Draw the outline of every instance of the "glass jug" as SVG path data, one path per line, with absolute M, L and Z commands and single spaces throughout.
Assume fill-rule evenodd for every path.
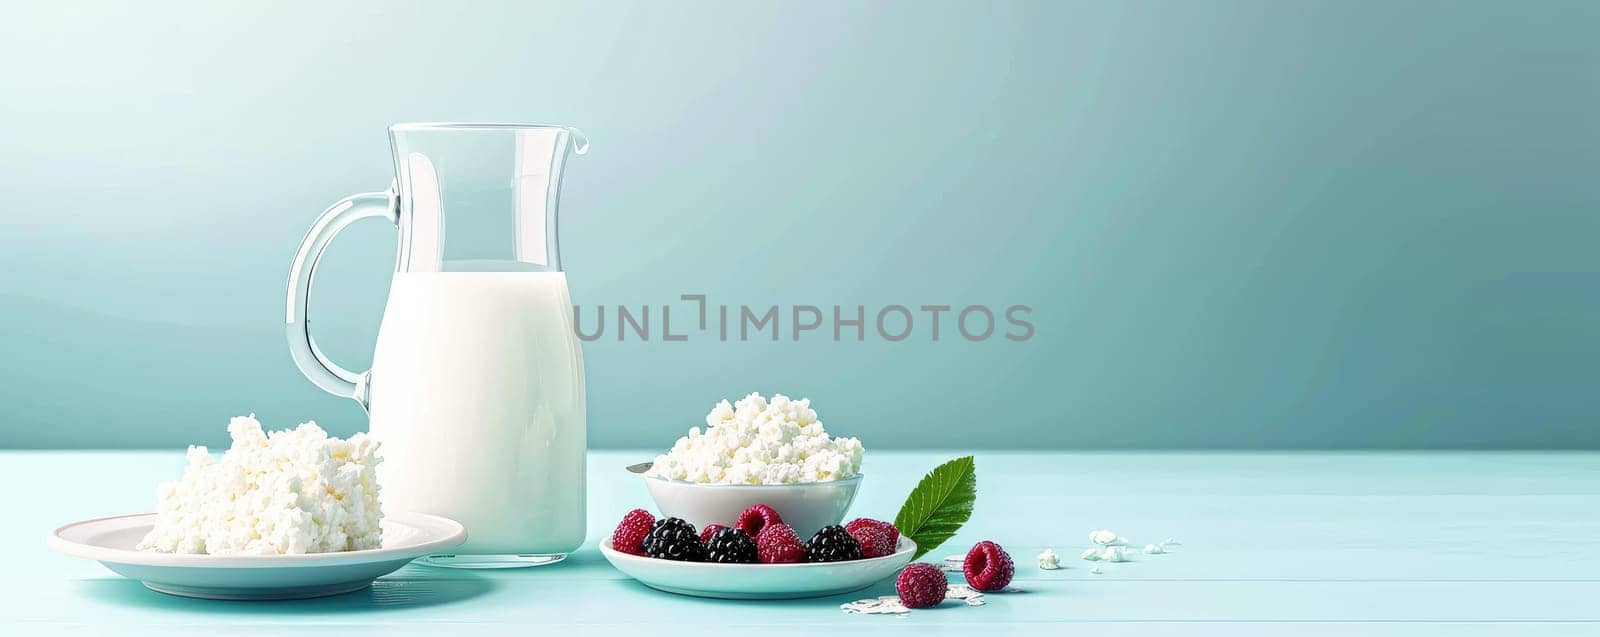
M 397 179 L 388 191 L 348 196 L 323 212 L 300 245 L 289 278 L 286 319 L 288 340 L 294 361 L 304 375 L 324 390 L 357 400 L 370 412 L 370 433 L 381 442 L 383 461 L 377 470 L 384 510 L 440 514 L 465 524 L 469 539 L 453 554 L 423 558 L 436 565 L 475 567 L 525 566 L 560 561 L 584 540 L 586 423 L 584 369 L 557 240 L 559 187 L 566 157 L 587 152 L 587 141 L 577 129 L 559 126 L 498 124 L 398 124 L 389 129 Z M 368 217 L 384 218 L 399 228 L 398 258 L 370 372 L 352 372 L 327 359 L 311 337 L 307 310 L 317 261 L 333 236 L 349 224 Z

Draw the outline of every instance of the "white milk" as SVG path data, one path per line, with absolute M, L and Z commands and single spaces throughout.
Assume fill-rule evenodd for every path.
M 446 516 L 465 524 L 469 540 L 455 551 L 465 554 L 568 553 L 584 540 L 586 423 L 583 362 L 573 328 L 572 309 L 564 272 L 401 272 L 394 276 L 374 355 L 370 393 L 370 431 L 382 443 L 378 475 L 385 512 L 415 511 Z

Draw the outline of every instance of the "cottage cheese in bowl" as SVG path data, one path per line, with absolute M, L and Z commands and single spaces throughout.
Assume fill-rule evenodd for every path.
M 775 394 L 770 402 L 758 393 L 752 393 L 731 406 L 727 400 L 720 401 L 706 417 L 706 429 L 691 428 L 686 436 L 679 438 L 670 451 L 657 457 L 646 475 L 650 477 L 706 484 L 785 485 L 846 480 L 858 476 L 864 452 L 858 438 L 830 437 L 807 399 L 793 400 L 781 394 Z
M 754 504 L 765 504 L 781 512 L 784 521 L 806 538 L 821 527 L 840 523 L 853 501 L 861 481 L 862 445 L 856 438 L 829 437 L 808 399 L 793 400 L 783 395 L 774 395 L 770 402 L 756 392 L 731 405 L 725 400 L 717 404 L 706 417 L 706 429 L 693 428 L 666 453 L 657 457 L 643 479 L 662 516 L 683 518 L 698 529 L 712 523 L 732 526 L 740 513 Z

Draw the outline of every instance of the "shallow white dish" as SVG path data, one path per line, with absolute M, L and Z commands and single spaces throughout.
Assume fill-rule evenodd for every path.
M 221 556 L 143 552 L 135 547 L 154 525 L 154 512 L 101 518 L 71 523 L 56 529 L 47 536 L 47 545 L 65 554 L 96 560 L 116 573 L 142 582 L 149 589 L 180 596 L 227 600 L 259 600 L 298 599 L 347 593 L 365 588 L 376 578 L 394 571 L 415 558 L 439 552 L 461 544 L 467 538 L 463 525 L 443 517 L 414 513 L 389 514 L 381 522 L 383 535 L 382 548 L 347 552 L 294 555 L 249 556 Z
M 911 560 L 917 549 L 916 542 L 902 536 L 895 553 L 882 557 L 842 562 L 785 564 L 729 564 L 673 561 L 626 554 L 614 549 L 609 537 L 601 542 L 600 549 L 605 558 L 621 572 L 652 588 L 684 595 L 729 599 L 788 599 L 827 596 L 859 590 L 894 575 Z
M 859 474 L 849 479 L 823 482 L 781 485 L 703 484 L 644 476 L 647 488 L 663 517 L 679 517 L 699 528 L 715 523 L 731 527 L 744 510 L 755 504 L 768 504 L 803 538 L 809 537 L 824 526 L 840 524 L 853 501 L 863 477 Z

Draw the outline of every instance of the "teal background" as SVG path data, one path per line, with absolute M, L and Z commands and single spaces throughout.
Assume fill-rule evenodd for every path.
M 860 436 L 869 447 L 981 448 L 1600 447 L 1600 257 L 1600 125 L 1600 4 L 1589 2 L 809 2 L 502 2 L 448 3 L 73 2 L 0 4 L 0 336 L 0 447 L 162 447 L 224 442 L 227 416 L 254 411 L 274 427 L 314 418 L 340 434 L 365 426 L 357 404 L 322 394 L 292 368 L 280 326 L 289 258 L 317 212 L 343 194 L 382 188 L 391 178 L 384 129 L 392 121 L 518 120 L 577 124 L 593 139 L 593 152 L 570 163 L 563 202 L 563 254 L 577 304 L 661 304 L 702 292 L 715 304 L 1030 304 L 1038 333 L 1031 341 L 669 343 L 604 340 L 586 345 L 593 447 L 666 447 L 718 399 L 756 390 L 811 396 L 832 432 Z M 313 312 L 324 349 L 354 367 L 369 359 L 393 258 L 394 231 L 374 222 L 351 228 L 325 258 Z

